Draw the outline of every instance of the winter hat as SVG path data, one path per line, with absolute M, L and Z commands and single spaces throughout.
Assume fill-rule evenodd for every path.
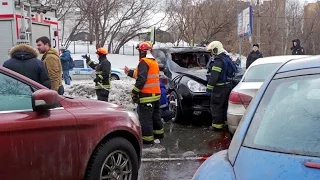
M 253 44 L 253 48 L 255 46 L 259 48 L 259 44 Z

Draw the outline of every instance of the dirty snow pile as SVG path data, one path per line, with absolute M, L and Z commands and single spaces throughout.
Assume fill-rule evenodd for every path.
M 109 96 L 109 102 L 114 104 L 121 105 L 126 108 L 132 110 L 134 110 L 136 106 L 132 103 L 131 94 L 132 89 L 135 82 L 135 80 L 130 78 L 128 79 L 112 81 L 111 82 L 111 88 Z M 91 80 L 83 80 L 81 81 L 73 82 L 73 85 L 65 87 L 65 93 L 64 95 L 73 97 L 84 98 L 93 99 L 97 99 L 94 88 L 95 87 L 95 83 Z

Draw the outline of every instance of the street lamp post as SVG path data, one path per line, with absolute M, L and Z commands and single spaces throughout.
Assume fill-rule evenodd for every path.
M 260 0 L 257 0 L 258 10 L 258 12 L 257 15 L 258 13 L 257 18 L 257 42 L 260 46 Z

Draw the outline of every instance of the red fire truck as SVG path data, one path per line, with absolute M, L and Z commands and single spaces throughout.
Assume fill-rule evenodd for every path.
M 42 36 L 48 36 L 51 40 L 52 47 L 58 50 L 59 48 L 59 23 L 56 17 L 55 7 L 49 6 L 44 6 L 36 0 L 0 0 L 0 61 L 0 65 L 2 65 L 4 61 L 8 59 L 8 53 L 11 47 L 15 45 L 20 40 L 27 41 L 36 49 L 36 39 Z

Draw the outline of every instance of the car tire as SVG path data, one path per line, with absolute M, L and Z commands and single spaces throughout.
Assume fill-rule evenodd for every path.
M 175 114 L 175 116 L 172 121 L 176 123 L 181 123 L 183 119 L 182 107 L 180 107 L 180 101 L 178 97 L 178 94 L 174 91 L 173 90 L 170 94 L 169 99 L 169 104 L 170 102 L 169 109 L 169 110 L 174 112 Z M 177 103 L 175 106 L 174 104 L 170 103 L 171 101 L 175 101 L 176 99 Z
M 112 74 L 110 79 L 112 80 L 110 81 L 116 80 L 120 80 L 119 76 L 115 74 Z
M 126 139 L 121 137 L 117 137 L 108 140 L 97 147 L 94 152 L 89 162 L 85 178 L 87 180 L 99 180 L 104 176 L 109 176 L 111 180 L 112 178 L 119 179 L 131 179 L 136 180 L 138 177 L 139 163 L 137 154 L 133 145 Z M 131 171 L 127 174 L 126 171 Z

